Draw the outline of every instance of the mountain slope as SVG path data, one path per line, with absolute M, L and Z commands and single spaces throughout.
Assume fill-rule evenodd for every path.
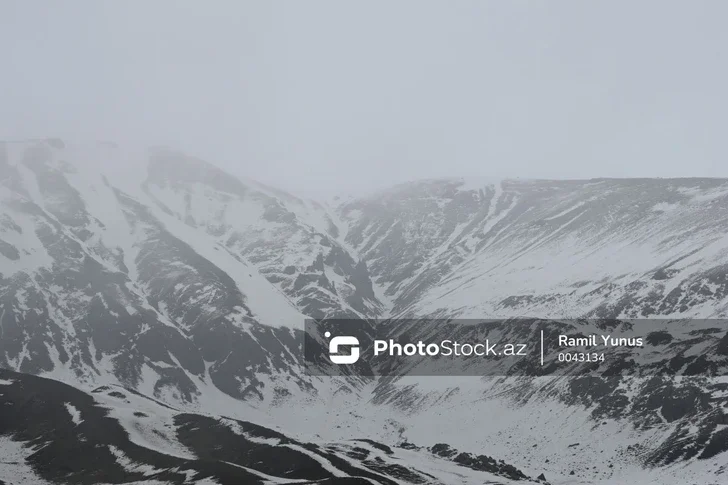
M 525 316 L 572 318 L 591 314 L 604 318 L 665 316 L 712 317 L 726 316 L 728 241 L 728 179 L 601 179 L 582 181 L 486 181 L 454 179 L 405 184 L 364 199 L 348 202 L 339 209 L 342 218 L 350 223 L 345 240 L 367 261 L 375 280 L 394 301 L 393 313 L 421 317 L 443 312 L 450 317 Z

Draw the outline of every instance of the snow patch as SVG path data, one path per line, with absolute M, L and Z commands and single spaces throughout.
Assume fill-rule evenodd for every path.
M 65 403 L 64 405 L 65 407 L 68 411 L 74 424 L 77 425 L 81 424 L 83 421 L 82 417 L 81 419 L 81 414 L 80 412 L 76 407 L 69 403 Z
M 22 442 L 15 441 L 4 436 L 0 436 L 0 479 L 8 484 L 17 485 L 50 485 L 50 482 L 43 480 L 32 468 L 25 460 L 36 451 L 31 448 L 27 448 Z

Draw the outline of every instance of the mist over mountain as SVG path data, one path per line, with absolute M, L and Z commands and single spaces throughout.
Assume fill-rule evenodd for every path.
M 728 379 L 712 376 L 568 378 L 316 376 L 306 372 L 303 353 L 305 318 L 393 319 L 414 318 L 665 319 L 675 321 L 728 318 L 728 178 L 544 180 L 451 178 L 415 181 L 361 196 L 322 201 L 300 198 L 279 189 L 228 174 L 211 163 L 168 149 L 48 139 L 0 143 L 0 369 L 0 400 L 11 412 L 0 412 L 0 452 L 15 458 L 0 462 L 0 483 L 446 483 L 721 483 L 726 477 L 728 442 Z M 728 356 L 728 329 L 720 328 L 712 335 L 672 341 L 661 347 L 661 358 L 685 368 L 696 361 L 695 347 Z M 63 446 L 74 459 L 54 453 Z M 407 331 L 393 326 L 393 335 Z

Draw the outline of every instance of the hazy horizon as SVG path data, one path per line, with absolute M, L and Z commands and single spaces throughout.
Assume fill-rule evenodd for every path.
M 447 177 L 566 179 L 658 177 L 728 177 L 723 127 L 728 123 L 727 74 L 723 51 L 728 35 L 722 25 L 728 5 L 713 0 L 696 3 L 644 1 L 639 3 L 525 2 L 370 2 L 359 4 L 324 1 L 294 2 L 112 2 L 79 0 L 72 2 L 4 2 L 0 7 L 0 42 L 9 47 L 0 88 L 0 138 L 50 137 L 165 145 L 204 159 L 232 173 L 303 195 L 369 191 L 408 181 Z

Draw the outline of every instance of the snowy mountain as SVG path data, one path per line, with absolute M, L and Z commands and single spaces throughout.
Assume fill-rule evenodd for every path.
M 728 179 L 605 179 L 582 181 L 472 180 L 452 179 L 415 182 L 333 205 L 314 202 L 224 172 L 209 163 L 170 150 L 39 140 L 0 144 L 0 367 L 8 370 L 0 397 L 20 413 L 49 413 L 70 427 L 77 419 L 109 427 L 108 437 L 97 435 L 109 475 L 95 477 L 79 463 L 77 483 L 192 483 L 238 483 L 242 479 L 286 483 L 325 480 L 335 483 L 501 483 L 535 479 L 543 472 L 550 483 L 660 483 L 690 480 L 716 484 L 725 479 L 728 444 L 728 382 L 722 377 L 693 376 L 545 378 L 411 377 L 376 379 L 351 374 L 334 378 L 307 374 L 303 360 L 304 318 L 393 318 L 392 335 L 403 332 L 402 318 L 725 318 L 728 306 Z M 0 440 L 19 457 L 17 465 L 49 482 L 60 481 L 67 471 L 42 467 L 44 445 L 59 438 L 43 428 L 24 435 L 14 420 L 0 418 Z M 291 475 L 209 444 L 214 442 L 256 451 L 260 436 L 278 443 L 261 452 L 274 462 L 295 448 L 294 462 L 312 460 L 321 466 L 294 465 Z M 698 357 L 685 349 L 701 346 L 720 352 L 728 330 L 719 323 L 717 332 L 698 341 L 687 337 L 662 347 L 663 358 L 689 366 Z M 62 432 L 75 448 L 92 438 L 73 428 Z M 35 395 L 67 392 L 69 406 Z M 0 467 L 0 480 L 13 484 L 13 469 Z M 102 390 L 118 388 L 125 398 L 115 402 Z M 151 417 L 148 428 L 132 409 Z M 369 445 L 350 443 L 351 438 L 373 440 Z M 22 405 L 38 401 L 35 411 Z M 162 444 L 154 436 L 172 436 Z M 411 471 L 398 476 L 397 466 Z M 107 418 L 97 409 L 110 408 Z
M 325 213 L 316 213 L 300 199 L 274 197 L 262 188 L 244 184 L 209 165 L 164 151 L 129 152 L 103 145 L 90 149 L 58 148 L 48 143 L 5 145 L 0 156 L 2 178 L 2 340 L 0 346 L 6 367 L 32 373 L 73 374 L 73 379 L 97 383 L 112 375 L 117 381 L 158 396 L 168 391 L 188 402 L 199 394 L 200 378 L 238 399 L 260 394 L 261 381 L 256 375 L 284 369 L 295 382 L 298 342 L 293 329 L 302 327 L 304 313 L 313 316 L 378 314 L 382 306 L 374 296 L 365 266 L 312 223 L 326 222 Z M 284 204 L 300 210 L 297 217 Z M 312 225 L 303 218 L 311 212 Z

